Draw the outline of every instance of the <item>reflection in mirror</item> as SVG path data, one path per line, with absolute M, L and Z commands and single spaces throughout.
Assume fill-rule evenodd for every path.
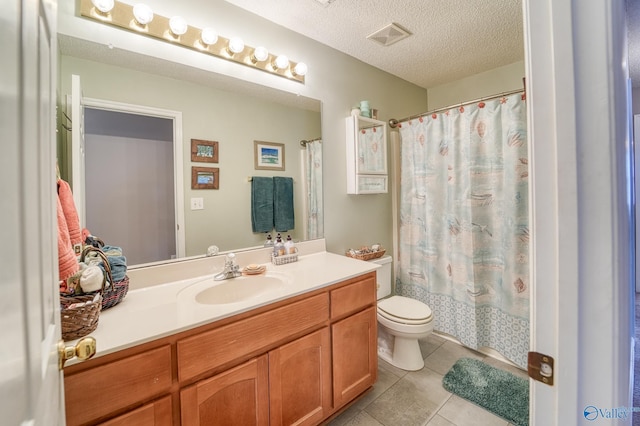
M 158 166 L 155 151 L 144 147 L 141 161 L 146 163 L 143 176 L 154 182 L 169 178 L 173 183 L 181 181 L 181 192 L 174 188 L 174 195 L 182 192 L 183 196 L 176 198 L 175 219 L 179 224 L 182 214 L 184 225 L 184 255 L 188 257 L 204 255 L 210 245 L 216 245 L 223 251 L 235 250 L 262 245 L 267 234 L 251 232 L 250 177 L 255 176 L 280 176 L 293 178 L 295 228 L 285 231 L 296 241 L 323 237 L 322 210 L 322 150 L 320 141 L 301 144 L 302 140 L 319 139 L 321 130 L 319 101 L 229 78 L 168 62 L 59 35 L 60 57 L 59 92 L 63 98 L 71 91 L 71 74 L 80 75 L 84 96 L 92 101 L 99 100 L 181 113 L 182 129 L 175 158 L 183 158 L 179 167 L 173 167 L 178 176 L 172 176 L 171 166 Z M 165 212 L 172 207 L 143 204 L 135 210 L 128 210 L 128 202 L 114 202 L 108 207 L 101 208 L 114 214 L 126 211 L 123 217 L 113 221 L 128 237 L 139 231 L 153 212 Z M 284 170 L 257 170 L 254 166 L 254 140 L 283 144 L 286 161 Z M 134 244 L 123 242 L 125 237 L 105 234 L 99 229 L 88 229 L 111 245 L 121 246 L 129 258 L 129 265 L 153 261 L 163 261 L 179 253 L 178 247 L 150 257 L 133 255 Z M 218 147 L 218 163 L 191 161 L 191 139 L 215 141 Z M 209 167 L 218 169 L 218 189 L 191 189 L 192 167 Z M 87 161 L 85 173 L 96 174 L 108 184 L 111 178 L 125 169 L 139 167 L 129 164 L 132 151 L 127 148 L 116 156 L 116 165 L 109 172 L 93 170 Z M 145 135 L 122 135 L 120 125 L 107 125 L 105 129 L 90 132 L 88 139 L 114 138 L 123 146 L 127 139 L 141 139 L 148 142 Z M 139 245 L 156 248 L 157 242 L 151 236 L 162 232 L 151 229 L 133 237 Z M 61 171 L 70 180 L 70 155 L 66 149 L 60 149 Z M 117 193 L 123 193 L 127 183 L 112 185 Z M 87 205 L 86 225 L 92 224 L 91 210 Z M 142 188 L 131 192 L 140 196 Z M 63 139 L 61 146 L 68 145 Z

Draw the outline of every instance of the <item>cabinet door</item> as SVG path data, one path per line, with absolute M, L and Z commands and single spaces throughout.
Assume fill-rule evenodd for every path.
M 126 426 L 130 425 L 141 426 L 172 426 L 171 397 L 167 396 L 157 401 L 145 405 L 126 414 L 117 417 L 111 420 L 101 424 L 101 426 Z
M 377 378 L 377 323 L 375 307 L 371 307 L 359 313 L 346 318 L 332 325 L 333 385 L 335 407 L 338 408 L 348 402 L 373 385 Z
M 96 421 L 97 419 L 109 417 L 116 412 L 120 412 L 167 394 L 171 391 L 171 346 L 167 344 L 132 356 L 124 356 L 120 359 L 109 363 L 74 373 L 72 369 L 66 370 L 65 374 L 70 372 L 64 379 L 66 413 L 66 422 L 68 426 L 81 425 Z M 78 369 L 90 365 L 90 361 L 83 365 L 77 364 Z
M 331 398 L 331 350 L 329 329 L 326 327 L 318 331 L 310 334 L 278 348 L 269 353 L 269 370 L 271 413 L 271 425 L 316 425 L 330 412 Z
M 269 425 L 268 365 L 267 354 L 246 363 L 208 379 L 204 379 L 181 391 L 180 395 L 181 407 L 181 424 L 193 426 L 199 425 L 205 426 L 232 426 Z

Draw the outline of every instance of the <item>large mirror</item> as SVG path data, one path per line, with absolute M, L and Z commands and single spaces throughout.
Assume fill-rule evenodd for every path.
M 308 224 L 309 217 L 322 218 L 322 193 L 321 178 L 308 185 L 307 153 L 314 143 L 300 143 L 321 138 L 321 105 L 319 101 L 184 66 L 59 34 L 60 65 L 58 91 L 62 110 L 68 110 L 67 98 L 72 92 L 72 75 L 79 76 L 86 103 L 84 121 L 86 150 L 116 146 L 116 163 L 105 171 L 99 168 L 107 159 L 101 150 L 85 163 L 85 176 L 102 183 L 101 190 L 88 190 L 84 200 L 96 199 L 104 201 L 106 191 L 113 188 L 120 194 L 129 190 L 142 197 L 147 191 L 133 188 L 131 173 L 141 175 L 151 181 L 182 182 L 175 191 L 177 208 L 144 204 L 134 206 L 132 201 L 121 202 L 117 197 L 97 208 L 122 233 L 114 234 L 101 228 L 91 229 L 97 207 L 86 206 L 86 224 L 89 230 L 109 244 L 122 247 L 131 267 L 137 264 L 169 260 L 175 257 L 204 256 L 209 246 L 215 245 L 222 251 L 236 250 L 263 245 L 267 233 L 253 233 L 251 227 L 251 179 L 255 176 L 280 176 L 293 178 L 295 227 L 284 232 L 297 241 L 322 237 L 322 223 Z M 178 240 L 174 250 L 158 250 L 157 238 L 167 229 L 142 230 L 151 215 L 159 212 L 173 214 L 177 223 L 183 222 L 183 249 Z M 255 140 L 276 144 L 283 158 L 284 169 L 256 168 Z M 79 125 L 63 118 L 60 126 L 61 133 L 58 155 L 63 178 L 73 172 L 68 129 Z M 179 153 L 168 153 L 182 158 L 175 171 L 179 178 L 170 179 L 172 160 L 156 153 L 155 147 L 166 138 L 158 135 L 163 127 L 167 127 L 170 139 L 177 134 Z M 209 142 L 216 151 L 217 162 L 191 156 L 191 139 Z M 131 124 L 127 119 L 118 122 L 122 105 L 146 111 L 146 124 Z M 207 185 L 191 185 L 195 168 L 216 172 L 216 190 Z M 131 165 L 135 151 L 145 167 Z M 152 129 L 149 136 L 139 133 L 141 126 Z M 127 144 L 133 140 L 142 141 L 136 149 Z M 322 164 L 321 158 L 315 158 L 313 165 Z M 180 123 L 179 132 L 175 132 L 174 123 Z

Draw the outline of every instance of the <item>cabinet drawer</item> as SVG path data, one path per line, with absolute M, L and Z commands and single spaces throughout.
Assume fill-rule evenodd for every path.
M 64 379 L 67 425 L 82 424 L 100 418 L 118 410 L 169 392 L 171 384 L 171 346 L 167 344 L 158 348 L 68 376 Z
M 359 278 L 353 283 L 331 291 L 331 318 L 333 319 L 341 317 L 348 314 L 356 312 L 367 306 L 374 304 L 376 300 L 376 278 L 375 271 Z
M 172 426 L 172 418 L 171 397 L 167 396 L 159 400 L 145 405 L 135 410 L 120 416 L 101 424 L 101 426 L 126 426 L 130 425 L 141 426 Z
M 178 375 L 180 382 L 197 376 L 207 371 L 248 355 L 268 348 L 276 343 L 328 320 L 329 316 L 329 303 L 327 294 L 323 293 L 300 301 L 232 323 L 198 335 L 177 341 Z

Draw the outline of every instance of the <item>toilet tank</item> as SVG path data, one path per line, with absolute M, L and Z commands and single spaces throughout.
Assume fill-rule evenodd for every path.
M 391 255 L 386 255 L 377 259 L 369 260 L 382 266 L 376 270 L 377 277 L 377 298 L 378 300 L 391 295 L 392 259 Z

